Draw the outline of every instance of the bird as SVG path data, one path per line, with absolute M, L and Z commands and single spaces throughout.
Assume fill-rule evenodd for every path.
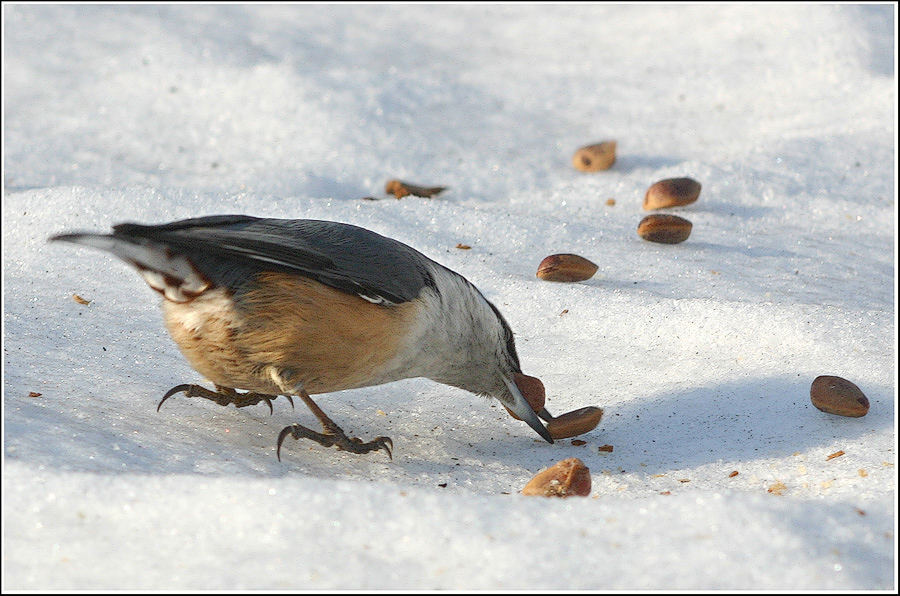
M 125 222 L 112 226 L 112 233 L 74 232 L 51 236 L 50 242 L 66 242 L 106 251 L 134 267 L 152 289 L 162 295 L 161 307 L 167 330 L 192 368 L 214 385 L 215 391 L 198 384 L 180 384 L 165 393 L 156 410 L 175 393 L 208 399 L 222 406 L 246 407 L 264 402 L 270 407 L 277 396 L 299 397 L 319 421 L 322 433 L 295 422 L 279 432 L 276 453 L 280 462 L 282 442 L 289 436 L 360 455 L 383 449 L 392 460 L 393 440 L 382 435 L 368 441 L 349 436 L 312 400 L 311 395 L 375 386 L 409 378 L 424 378 L 498 400 L 513 417 L 523 421 L 548 443 L 555 442 L 543 422 L 553 419 L 544 406 L 544 388 L 539 379 L 522 373 L 512 330 L 500 311 L 468 279 L 399 241 L 355 225 L 326 220 L 262 218 L 245 215 L 211 215 L 152 225 Z

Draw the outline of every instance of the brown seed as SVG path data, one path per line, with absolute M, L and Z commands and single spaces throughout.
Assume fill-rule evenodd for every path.
M 547 429 L 553 439 L 558 439 L 569 438 L 583 434 L 592 430 L 598 425 L 602 418 L 603 412 L 601 408 L 593 406 L 590 406 L 563 414 L 550 420 L 547 424 Z
M 869 407 L 869 400 L 855 384 L 838 376 L 819 376 L 813 381 L 810 391 L 810 399 L 814 406 L 824 412 L 846 417 L 861 417 L 867 414 Z
M 654 210 L 663 208 L 684 206 L 693 203 L 698 199 L 701 189 L 700 183 L 690 178 L 672 178 L 662 180 L 652 185 L 645 194 L 643 206 L 644 210 Z
M 655 214 L 644 217 L 641 221 L 637 229 L 637 233 L 644 239 L 649 241 L 658 243 L 675 244 L 685 241 L 690 235 L 692 228 L 691 222 L 678 216 L 667 214 Z
M 541 379 L 520 373 L 513 373 L 513 380 L 519 390 L 531 406 L 535 412 L 539 412 L 544 408 L 545 400 L 545 389 Z M 512 417 L 518 420 L 522 420 L 508 408 L 506 408 Z
M 568 282 L 584 281 L 592 277 L 598 269 L 597 265 L 585 258 L 574 254 L 558 254 L 545 257 L 540 264 L 536 273 L 537 277 L 547 281 Z
M 541 471 L 532 478 L 523 489 L 521 494 L 529 496 L 559 497 L 563 498 L 571 496 L 589 496 L 591 489 L 591 477 L 590 472 L 586 465 L 578 458 L 570 458 L 561 461 L 552 466 Z
M 408 183 L 395 179 L 387 182 L 385 189 L 386 193 L 393 194 L 397 199 L 410 195 L 427 198 L 430 198 L 447 189 L 447 187 L 424 187 Z
M 609 169 L 615 163 L 616 157 L 616 140 L 610 140 L 580 148 L 575 153 L 572 160 L 573 165 L 577 170 L 585 172 L 595 172 Z

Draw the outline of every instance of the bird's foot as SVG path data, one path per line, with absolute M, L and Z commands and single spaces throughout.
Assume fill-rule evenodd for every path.
M 157 406 L 157 412 L 168 398 L 177 393 L 182 392 L 188 397 L 202 397 L 223 406 L 234 405 L 239 408 L 258 404 L 263 401 L 268 405 L 271 414 L 273 411 L 272 400 L 277 398 L 277 395 L 270 395 L 251 392 L 245 393 L 240 393 L 231 388 L 216 385 L 216 391 L 212 391 L 201 386 L 190 384 L 183 384 L 172 388 L 167 392 Z M 293 408 L 294 404 L 291 396 L 286 396 Z
M 278 436 L 277 445 L 277 455 L 280 462 L 280 450 L 283 442 L 289 435 L 297 440 L 304 438 L 309 439 L 325 447 L 335 446 L 340 450 L 358 454 L 363 454 L 381 449 L 385 450 L 392 461 L 393 444 L 390 438 L 382 436 L 377 437 L 371 441 L 365 442 L 358 438 L 351 438 L 326 415 L 313 401 L 306 392 L 301 392 L 299 395 L 322 424 L 323 433 L 316 432 L 299 424 L 293 424 L 283 429 Z
M 390 438 L 381 436 L 365 443 L 359 438 L 349 438 L 339 427 L 336 434 L 316 432 L 296 423 L 285 428 L 280 432 L 277 443 L 277 455 L 280 462 L 280 451 L 283 441 L 289 436 L 298 440 L 302 438 L 311 440 L 325 447 L 335 446 L 340 450 L 358 454 L 363 454 L 380 449 L 384 449 L 392 460 L 392 442 Z

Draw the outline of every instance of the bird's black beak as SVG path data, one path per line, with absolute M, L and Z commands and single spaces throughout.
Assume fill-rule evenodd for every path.
M 511 403 L 505 403 L 506 407 L 517 416 L 524 421 L 544 439 L 549 443 L 554 443 L 554 440 L 533 409 L 514 382 L 508 379 L 504 379 L 512 397 Z

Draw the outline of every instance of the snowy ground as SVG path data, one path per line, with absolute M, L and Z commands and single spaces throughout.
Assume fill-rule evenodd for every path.
M 12 590 L 413 589 L 497 590 L 748 589 L 765 590 L 896 589 L 896 8 L 892 5 L 194 5 L 27 5 L 4 3 L 3 349 L 4 353 L 3 588 Z M 392 437 L 395 455 L 356 456 L 288 440 L 278 463 L 274 438 L 283 426 L 312 416 L 283 402 L 239 410 L 177 397 L 155 412 L 162 393 L 178 383 L 199 381 L 164 331 L 154 293 L 128 267 L 98 252 L 45 243 L 48 236 L 67 230 L 104 230 L 121 221 L 158 222 L 215 213 L 332 219 L 357 224 L 402 240 L 466 276 L 496 303 L 514 328 L 525 372 L 544 379 L 553 413 L 599 404 L 607 414 L 581 447 L 565 439 L 550 447 L 493 402 L 421 379 L 320 397 L 319 403 L 353 435 Z M 679 246 L 648 243 L 635 234 L 645 188 L 661 178 L 689 175 L 704 184 L 699 202 L 676 212 L 694 222 L 692 237 Z M 579 456 L 592 471 L 592 497 L 549 500 L 516 494 L 539 468 Z M 826 373 L 856 382 L 872 402 L 870 414 L 858 420 L 823 414 L 808 401 L 811 380 Z M 545 283 L 534 276 L 541 258 L 560 251 L 581 254 L 600 265 L 595 278 L 579 284 Z M 579 174 L 569 163 L 578 146 L 616 138 L 620 159 L 607 173 Z M 383 185 L 391 178 L 451 188 L 436 199 L 387 198 Z

